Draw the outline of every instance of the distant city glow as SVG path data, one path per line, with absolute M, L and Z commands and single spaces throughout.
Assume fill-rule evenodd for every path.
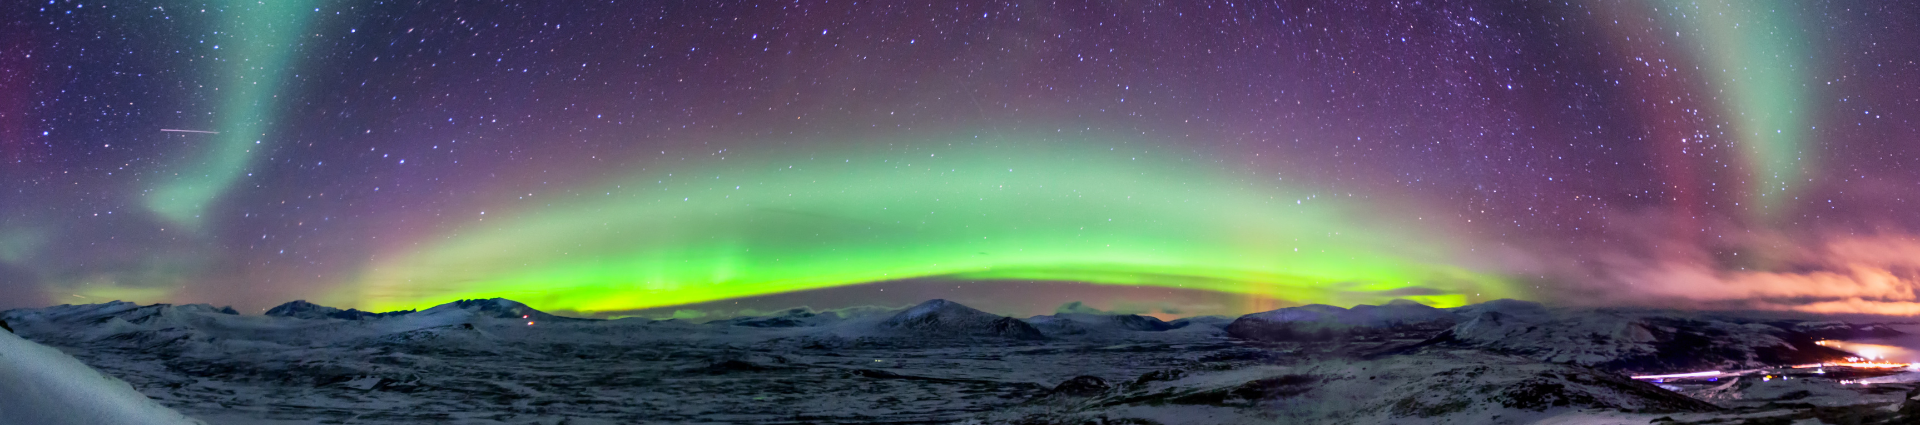
M 1916 352 L 1911 348 L 1881 343 L 1853 342 L 1838 340 L 1819 341 L 1820 345 L 1856 354 L 1860 360 L 1901 362 L 1902 363 L 1920 361 L 1916 356 Z

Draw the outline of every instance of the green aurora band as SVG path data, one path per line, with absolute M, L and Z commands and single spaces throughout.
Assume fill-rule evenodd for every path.
M 1448 265 L 1451 253 L 1464 250 L 1436 219 L 1390 214 L 1415 209 L 1363 204 L 1355 195 L 1317 196 L 1280 186 L 1277 178 L 1119 152 L 1105 145 L 1035 143 L 1016 148 L 942 145 L 935 149 L 878 148 L 736 154 L 642 170 L 596 187 L 575 189 L 558 201 L 527 208 L 474 211 L 471 223 L 449 233 L 392 247 L 352 282 L 330 295 L 331 302 L 380 310 L 428 307 L 455 298 L 507 297 L 548 309 L 603 313 L 900 279 L 1031 280 L 1174 287 L 1256 295 L 1297 302 L 1376 303 L 1403 297 L 1442 307 L 1512 296 L 1512 286 L 1500 278 Z
M 272 119 L 271 112 L 277 105 L 275 98 L 288 63 L 295 52 L 296 42 L 307 25 L 313 2 L 291 0 L 267 2 L 247 1 L 227 1 L 222 12 L 235 14 L 218 20 L 228 25 L 211 44 L 228 47 L 216 52 L 216 67 L 225 80 L 218 88 L 221 95 L 215 128 L 220 134 L 187 136 L 197 138 L 210 136 L 212 143 L 202 147 L 193 160 L 173 165 L 168 176 L 155 186 L 145 201 L 146 207 L 169 222 L 195 229 L 200 228 L 202 212 L 244 175 L 254 156 L 264 148 L 261 144 Z
M 1788 1 L 1744 1 L 1666 2 L 1667 9 L 1683 12 L 1672 18 L 1693 35 L 1695 56 L 1705 68 L 1702 72 L 1723 90 L 1718 98 L 1733 127 L 1730 133 L 1741 146 L 1749 174 L 1747 203 L 1758 207 L 1754 215 L 1764 224 L 1785 213 L 1782 209 L 1792 198 L 1793 182 L 1802 182 L 1810 170 L 1803 169 L 1802 161 L 1806 161 L 1807 120 L 1797 109 L 1806 97 L 1804 73 L 1809 55 L 1803 41 L 1805 37 L 1792 19 L 1797 7 Z

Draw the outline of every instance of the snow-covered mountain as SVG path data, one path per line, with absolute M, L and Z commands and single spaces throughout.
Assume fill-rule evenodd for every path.
M 1431 339 L 1422 345 L 1475 348 L 1493 352 L 1525 356 L 1546 362 L 1575 364 L 1636 373 L 1655 373 L 1764 367 L 1770 365 L 1814 363 L 1842 359 L 1850 354 L 1816 344 L 1826 338 L 1898 335 L 1897 331 L 1882 325 L 1746 319 L 1671 311 L 1605 309 L 1551 309 L 1535 302 L 1500 300 L 1450 309 L 1439 309 L 1401 300 L 1380 306 L 1360 305 L 1350 309 L 1324 305 L 1291 307 L 1241 316 L 1226 328 L 1230 336 L 1263 341 L 1313 341 L 1403 339 Z
M 1899 395 L 1912 385 L 1881 377 L 1869 388 L 1811 379 L 1793 386 L 1733 378 L 1727 386 L 1688 387 L 1686 395 L 1628 379 L 1622 373 L 1700 366 L 1749 366 L 1842 354 L 1804 346 L 1819 331 L 1875 326 L 1735 318 L 1651 311 L 1559 309 L 1511 299 L 1446 310 L 1404 302 L 1349 308 L 1304 306 L 1229 318 L 1200 317 L 1166 321 L 1144 316 L 1071 312 L 1015 320 L 940 299 L 901 309 L 867 308 L 823 312 L 803 308 L 701 323 L 679 320 L 586 320 L 551 315 L 509 299 L 459 300 L 410 313 L 363 314 L 301 302 L 284 305 L 271 315 L 236 315 L 205 305 L 106 303 L 4 311 L 0 318 L 28 340 L 65 350 L 89 366 L 121 379 L 158 403 L 212 423 L 313 422 L 375 423 L 890 422 L 1073 423 L 1520 423 L 1541 422 L 1645 423 L 1667 416 L 1683 424 L 1739 417 L 1814 418 L 1857 405 L 1869 424 L 1905 419 Z M 1823 403 L 1818 411 L 1789 404 L 1803 388 Z
M 1326 341 L 1356 339 L 1389 338 L 1410 334 L 1415 335 L 1429 334 L 1453 325 L 1459 319 L 1448 311 L 1405 300 L 1396 300 L 1385 305 L 1360 305 L 1350 309 L 1320 304 L 1292 307 L 1245 315 L 1233 321 L 1226 329 L 1228 334 L 1238 338 L 1268 341 Z
M 1547 362 L 1576 364 L 1635 373 L 1665 373 L 1720 369 L 1747 369 L 1777 365 L 1814 363 L 1839 360 L 1852 354 L 1816 344 L 1818 339 L 1791 329 L 1763 323 L 1738 323 L 1679 315 L 1628 311 L 1584 310 L 1537 316 L 1512 315 L 1496 311 L 1485 311 L 1435 337 L 1432 343 L 1453 347 L 1467 347 L 1525 356 Z
M 414 313 L 418 316 L 480 317 L 541 322 L 574 322 L 595 320 L 552 315 L 538 310 L 516 301 L 500 298 L 488 299 L 465 299 L 443 304 Z
M 1856 324 L 1843 321 L 1808 321 L 1806 322 L 1790 322 L 1783 327 L 1816 339 L 1831 339 L 1842 340 L 1895 337 L 1906 334 L 1885 324 Z
M 1717 412 L 1717 406 L 1616 374 L 1581 366 L 1536 362 L 1521 358 L 1468 350 L 1432 352 L 1362 360 L 1342 359 L 1309 360 L 1278 367 L 1256 363 L 1229 362 L 1225 371 L 1212 373 L 1180 368 L 1155 370 L 1098 391 L 1082 390 L 1084 399 L 1064 399 L 1051 408 L 1058 410 L 1084 409 L 1125 417 L 1140 417 L 1159 423 L 1257 422 L 1264 417 L 1271 423 L 1532 423 L 1576 411 L 1627 411 L 1660 414 Z M 1055 420 L 1073 416 L 1040 414 L 1035 418 Z M 1257 416 L 1233 414 L 1250 410 L 1265 413 Z
M 1162 332 L 1186 326 L 1191 322 L 1182 322 L 1176 325 L 1152 317 L 1129 314 L 1057 313 L 1053 315 L 1036 315 L 1023 320 L 1046 335 L 1053 336 L 1096 334 L 1108 334 L 1140 332 Z
M 826 325 L 838 322 L 844 318 L 834 313 L 819 313 L 803 308 L 793 308 L 773 315 L 763 316 L 745 316 L 707 322 L 709 324 L 766 328 L 814 327 Z
M 1542 320 L 1550 316 L 1554 312 L 1544 305 L 1536 302 L 1510 299 L 1500 299 L 1491 301 L 1448 309 L 1453 314 L 1463 319 L 1469 319 L 1476 317 L 1485 312 L 1497 312 L 1509 316 L 1519 317 L 1525 320 Z
M 333 318 L 347 320 L 358 320 L 403 315 L 415 312 L 412 310 L 407 310 L 379 313 L 367 312 L 354 309 L 341 310 L 341 309 L 313 304 L 303 300 L 296 300 L 269 309 L 264 314 L 268 316 L 289 317 L 305 319 Z
M 987 313 L 953 302 L 941 299 L 934 299 L 912 307 L 890 317 L 878 325 L 879 329 L 920 337 L 994 337 L 1021 340 L 1038 340 L 1047 338 L 1038 329 L 1021 320 Z

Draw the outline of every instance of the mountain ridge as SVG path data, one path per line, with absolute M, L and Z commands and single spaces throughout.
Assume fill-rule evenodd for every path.
M 1802 387 L 1822 401 L 1876 397 L 1874 403 L 1896 402 L 1897 394 L 1838 383 L 1848 371 L 1752 384 L 1773 370 L 1709 381 L 1652 383 L 1630 378 L 1636 372 L 1692 371 L 1693 367 L 1771 364 L 1795 359 L 1767 352 L 1805 343 L 1768 329 L 1790 328 L 1827 332 L 1882 332 L 1881 327 L 1838 322 L 1785 322 L 1669 312 L 1550 308 L 1518 300 L 1441 309 L 1404 302 L 1348 308 L 1316 304 L 1231 318 L 1206 316 L 1174 320 L 1079 310 L 1016 320 L 940 298 L 903 308 L 824 312 L 801 308 L 699 323 L 682 320 L 587 320 L 553 316 L 510 299 L 461 299 L 410 313 L 352 319 L 329 317 L 334 311 L 303 302 L 269 315 L 232 315 L 207 305 L 108 303 L 0 311 L 20 337 L 58 348 L 188 414 L 230 415 L 229 405 L 287 414 L 289 407 L 250 404 L 292 391 L 315 394 L 329 421 L 368 421 L 357 412 L 377 410 L 386 423 L 429 422 L 471 412 L 507 412 L 526 402 L 569 400 L 544 405 L 558 414 L 614 420 L 640 410 L 671 421 L 695 421 L 721 414 L 758 421 L 785 421 L 800 412 L 817 422 L 939 421 L 1058 403 L 1124 417 L 1167 407 L 1196 406 L 1267 421 L 1268 407 L 1311 402 L 1340 407 L 1299 412 L 1298 423 L 1481 423 L 1497 418 L 1538 418 L 1564 407 L 1686 415 L 1680 424 L 1712 419 L 1721 405 L 1797 402 Z M 1275 341 L 1234 337 L 1226 328 L 1239 320 L 1354 327 L 1354 337 L 1311 341 Z M 763 398 L 751 404 L 658 403 L 650 400 Z M 773 395 L 800 382 L 813 383 L 802 397 Z M 1449 327 L 1437 326 L 1439 313 L 1457 318 Z M 897 405 L 883 410 L 847 407 Z

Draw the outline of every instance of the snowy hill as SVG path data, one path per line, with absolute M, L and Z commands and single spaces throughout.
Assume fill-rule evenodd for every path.
M 1854 339 L 1897 337 L 1906 334 L 1883 324 L 1857 324 L 1841 321 L 1810 321 L 1785 324 L 1787 328 L 1817 339 L 1839 339 L 1843 340 Z
M 834 323 L 842 320 L 841 316 L 833 313 L 820 314 L 804 308 L 795 308 L 767 316 L 746 316 L 708 322 L 706 324 L 767 328 L 815 327 Z
M 1183 368 L 1151 371 L 1083 399 L 1067 403 L 1069 411 L 1076 407 L 1170 424 L 1239 423 L 1364 423 L 1387 424 L 1490 423 L 1532 423 L 1572 410 L 1619 410 L 1660 414 L 1720 411 L 1716 406 L 1621 376 L 1586 367 L 1534 362 L 1526 359 L 1472 351 L 1435 352 L 1358 361 L 1347 360 L 1305 361 L 1285 367 L 1241 365 L 1220 373 L 1204 373 Z M 1038 422 L 1065 419 L 1048 413 L 1027 417 Z
M 1760 381 L 1754 375 L 1720 384 L 1665 388 L 1627 379 L 1625 373 L 1711 366 L 1734 367 L 1844 354 L 1809 344 L 1817 332 L 1869 329 L 1873 326 L 1648 311 L 1559 309 L 1511 299 L 1445 310 L 1404 302 L 1348 309 L 1316 304 L 1236 317 L 1193 317 L 1168 322 L 1144 316 L 1067 312 L 1019 320 L 936 299 L 907 308 L 862 308 L 824 312 L 801 308 L 702 323 L 679 320 L 586 320 L 554 316 L 510 299 L 459 300 L 407 314 L 334 316 L 340 310 L 296 302 L 272 315 L 234 315 L 206 305 L 108 303 L 0 311 L 22 338 L 63 349 L 95 370 L 118 377 L 162 405 L 213 423 L 626 423 L 634 421 L 756 423 L 1301 423 L 1648 423 L 1669 415 L 1678 423 L 1721 423 L 1730 418 L 1810 418 L 1860 413 L 1867 423 L 1898 423 L 1907 385 L 1899 375 L 1876 378 L 1872 387 L 1838 384 L 1845 377 Z
M 337 308 L 317 305 L 303 300 L 296 300 L 272 308 L 264 312 L 266 316 L 288 317 L 306 319 L 312 319 L 331 318 L 347 320 L 361 320 L 410 314 L 414 310 L 407 310 L 379 313 L 366 312 L 355 309 L 342 310 Z
M 97 371 L 58 350 L 22 339 L 11 332 L 0 331 L 0 422 L 37 425 L 92 424 L 168 425 L 181 424 L 204 424 L 158 404 L 122 381 Z
M 492 298 L 490 299 L 464 299 L 436 306 L 416 313 L 425 316 L 448 315 L 464 315 L 474 317 L 556 322 L 574 322 L 595 320 L 551 315 L 528 306 L 519 302 L 502 298 Z
M 1405 300 L 1397 300 L 1381 306 L 1360 305 L 1350 309 L 1318 304 L 1285 308 L 1241 316 L 1226 327 L 1228 334 L 1238 338 L 1269 341 L 1318 341 L 1402 337 L 1413 335 L 1423 338 L 1454 324 L 1458 318 L 1447 311 Z
M 941 299 L 934 299 L 912 307 L 889 318 L 879 324 L 877 328 L 917 336 L 940 337 L 996 337 L 1020 340 L 1037 340 L 1047 338 L 1037 329 L 1021 320 L 986 313 L 957 303 Z
M 1550 309 L 1539 303 L 1527 301 L 1508 299 L 1501 299 L 1449 309 L 1448 310 L 1463 319 L 1469 319 L 1476 317 L 1485 312 L 1497 312 L 1509 316 L 1525 318 L 1529 320 L 1536 319 L 1543 319 L 1552 314 Z
M 1023 320 L 1048 336 L 1127 333 L 1136 332 L 1161 332 L 1185 326 L 1189 322 L 1183 322 L 1178 325 L 1168 323 L 1157 318 L 1127 314 L 1058 313 L 1053 315 L 1038 315 Z
M 1548 362 L 1576 364 L 1630 372 L 1661 373 L 1721 369 L 1737 369 L 1838 360 L 1851 354 L 1816 344 L 1817 339 L 1800 332 L 1760 323 L 1736 323 L 1670 314 L 1611 311 L 1572 311 L 1542 316 L 1518 316 L 1488 310 L 1434 338 L 1434 343 L 1457 347 L 1470 347 L 1525 356 Z
M 1187 329 L 1191 330 L 1204 328 L 1221 331 L 1231 324 L 1235 318 L 1213 315 L 1208 316 L 1202 316 L 1182 318 L 1168 322 L 1170 326 L 1176 329 Z

